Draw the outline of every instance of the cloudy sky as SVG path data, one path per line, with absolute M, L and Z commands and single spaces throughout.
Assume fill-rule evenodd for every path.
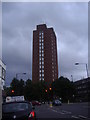
M 71 81 L 71 75 L 73 76 L 73 80 L 75 81 L 82 78 L 87 76 L 86 71 L 85 64 L 79 64 L 78 66 L 74 66 L 76 62 L 83 63 L 88 63 L 88 3 L 79 2 L 75 3 L 67 2 L 68 3 L 63 2 L 55 3 L 50 2 L 42 3 L 37 2 L 33 3 L 29 2 L 25 3 L 26 2 L 19 2 L 13 3 L 6 2 L 2 3 L 2 57 L 7 67 L 6 74 L 6 85 L 9 85 L 12 80 L 16 75 L 16 73 L 26 73 L 28 74 L 24 75 L 19 74 L 18 76 L 19 80 L 21 78 L 25 79 L 29 78 L 32 79 L 32 50 L 33 30 L 37 29 L 36 28 L 36 25 L 45 23 L 46 25 L 47 23 L 47 27 L 53 27 L 57 37 L 57 44 L 58 62 L 59 76 L 63 76 L 68 77 Z

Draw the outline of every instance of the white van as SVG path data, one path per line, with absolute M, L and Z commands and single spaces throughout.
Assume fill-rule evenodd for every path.
M 6 102 L 11 102 L 20 101 L 24 101 L 24 99 L 25 101 L 24 96 L 14 96 L 10 97 L 12 96 L 7 96 L 6 98 Z

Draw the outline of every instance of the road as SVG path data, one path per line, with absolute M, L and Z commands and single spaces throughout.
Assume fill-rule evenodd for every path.
M 70 120 L 71 117 L 71 119 L 80 120 L 90 120 L 89 112 L 90 110 L 90 105 L 87 104 L 89 103 L 72 103 L 68 104 L 62 104 L 62 106 L 51 106 L 47 104 L 44 104 L 40 106 L 36 106 L 35 109 L 38 120 L 45 119 L 49 119 L 51 118 L 52 120 L 55 119 L 59 119 L 57 118 L 61 119 L 59 118 L 63 119 L 68 118 L 68 120 Z

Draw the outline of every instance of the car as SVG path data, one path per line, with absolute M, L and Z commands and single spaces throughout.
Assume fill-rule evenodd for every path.
M 2 106 L 2 120 L 36 120 L 36 114 L 34 110 L 33 109 L 32 104 L 31 106 L 30 102 L 26 101 L 15 101 L 17 102 L 13 102 L 3 103 Z
M 35 106 L 37 105 L 38 106 L 42 104 L 38 101 L 32 101 L 32 105 Z
M 53 100 L 52 105 L 58 106 L 62 105 L 61 101 L 57 99 L 55 100 Z

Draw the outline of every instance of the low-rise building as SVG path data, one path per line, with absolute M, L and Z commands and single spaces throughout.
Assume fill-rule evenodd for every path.
M 90 100 L 89 96 L 90 94 L 90 77 L 88 78 L 82 79 L 74 82 L 76 90 L 76 97 L 75 97 L 77 102 L 89 102 Z

